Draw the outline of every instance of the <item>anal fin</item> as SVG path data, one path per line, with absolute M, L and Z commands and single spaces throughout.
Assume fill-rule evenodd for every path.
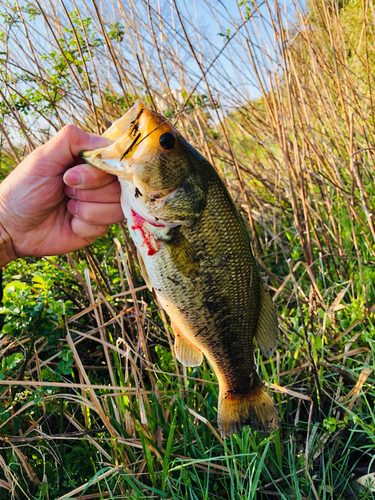
M 261 351 L 264 356 L 269 357 L 273 354 L 278 344 L 278 320 L 277 313 L 271 298 L 264 286 L 262 282 L 260 284 L 260 311 L 255 337 Z
M 195 367 L 200 365 L 203 360 L 203 356 L 202 352 L 184 337 L 179 328 L 172 324 L 172 328 L 175 334 L 175 350 L 177 359 L 184 365 L 190 367 Z

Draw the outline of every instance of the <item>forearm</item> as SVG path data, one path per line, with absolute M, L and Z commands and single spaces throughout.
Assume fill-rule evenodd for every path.
M 18 257 L 15 252 L 11 238 L 7 232 L 0 223 L 0 268 L 4 267 L 7 264 L 13 260 L 17 259 Z

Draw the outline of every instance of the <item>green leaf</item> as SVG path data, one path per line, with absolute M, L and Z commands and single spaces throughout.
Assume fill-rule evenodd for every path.
M 17 281 L 12 281 L 5 286 L 4 292 L 13 293 L 17 290 L 22 290 L 26 288 L 27 286 L 27 284 L 23 282 Z
M 317 349 L 322 349 L 323 345 L 322 338 L 320 337 L 315 337 L 315 345 Z
M 32 281 L 45 285 L 45 281 L 43 277 L 39 276 L 34 276 L 32 279 Z
M 258 487 L 260 475 L 262 471 L 265 459 L 267 455 L 268 450 L 270 446 L 270 441 L 268 441 L 263 452 L 261 459 L 257 467 L 257 468 L 251 487 L 251 491 L 249 497 L 250 498 L 256 498 L 255 494 Z
M 97 478 L 101 475 L 107 471 L 111 469 L 112 468 L 108 466 L 101 469 L 92 477 L 86 486 L 81 495 L 83 495 L 91 485 L 95 483 Z M 117 472 L 115 469 L 113 472 Z M 74 500 L 76 499 L 71 499 Z
M 341 223 L 343 227 L 347 230 L 347 232 L 351 233 L 351 223 L 349 218 L 348 217 L 346 218 L 341 219 Z
M 167 443 L 165 450 L 165 454 L 163 464 L 163 480 L 162 485 L 164 490 L 166 480 L 168 476 L 168 470 L 170 462 L 170 456 L 176 425 L 177 412 L 175 412 L 173 418 L 173 419 L 169 433 Z

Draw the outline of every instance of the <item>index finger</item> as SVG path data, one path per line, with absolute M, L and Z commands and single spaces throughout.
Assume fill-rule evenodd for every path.
M 114 181 L 116 177 L 103 171 L 91 166 L 87 164 L 81 164 L 68 169 L 65 173 L 63 179 L 65 184 L 72 187 L 80 189 L 97 189 L 105 186 L 109 184 Z
M 82 150 L 91 150 L 107 146 L 113 142 L 103 137 L 87 133 L 73 125 L 68 125 L 64 127 L 44 145 L 39 147 L 28 156 L 28 168 L 32 170 L 34 174 L 44 176 L 48 173 L 49 176 L 58 176 L 64 173 L 68 167 L 74 165 Z

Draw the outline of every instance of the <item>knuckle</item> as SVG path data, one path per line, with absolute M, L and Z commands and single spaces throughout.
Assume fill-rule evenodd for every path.
M 89 232 L 91 237 L 93 237 L 97 238 L 102 236 L 106 234 L 109 228 L 109 226 L 95 225 L 91 225 L 88 232 Z
M 107 226 L 99 226 L 98 229 L 98 236 L 104 236 L 107 232 L 109 229 L 109 225 Z
M 84 215 L 86 222 L 91 223 L 96 223 L 96 212 L 94 207 L 93 204 L 89 203 L 84 203 Z
M 89 201 L 89 193 L 88 191 L 84 189 L 80 189 L 76 188 L 75 194 L 75 198 L 78 200 L 85 202 Z
M 105 173 L 95 168 L 90 165 L 85 165 L 84 171 L 87 184 L 95 188 L 99 188 L 103 187 L 103 174 L 106 174 Z
M 83 233 L 81 225 L 79 220 L 75 218 L 73 218 L 71 222 L 72 231 L 78 236 L 82 238 L 86 237 L 85 236 Z
M 123 221 L 125 217 L 124 214 L 121 204 L 118 204 L 117 210 L 116 223 Z
M 81 220 L 74 219 L 72 223 L 72 227 L 74 232 L 79 236 L 84 239 L 93 241 L 97 238 L 105 235 L 109 228 L 109 226 L 105 226 L 93 224 L 88 223 Z
M 91 207 L 92 204 L 84 202 L 85 201 L 79 200 L 81 201 L 77 201 L 78 205 L 77 217 L 84 222 L 88 223 L 93 222 L 94 222 L 94 211 L 92 205 Z
M 86 138 L 86 132 L 85 132 L 75 125 L 71 124 L 68 124 L 63 127 L 56 135 L 56 137 L 60 139 L 62 141 L 67 141 L 71 143 L 77 143 L 84 142 Z
M 59 132 L 60 135 L 65 136 L 67 136 L 78 135 L 76 134 L 80 132 L 80 129 L 76 126 L 72 124 L 67 124 L 69 125 L 65 125 Z
M 96 241 L 97 237 L 85 237 L 87 238 L 83 238 L 87 241 L 87 245 L 84 246 L 86 246 L 90 245 L 95 242 L 95 239 Z

